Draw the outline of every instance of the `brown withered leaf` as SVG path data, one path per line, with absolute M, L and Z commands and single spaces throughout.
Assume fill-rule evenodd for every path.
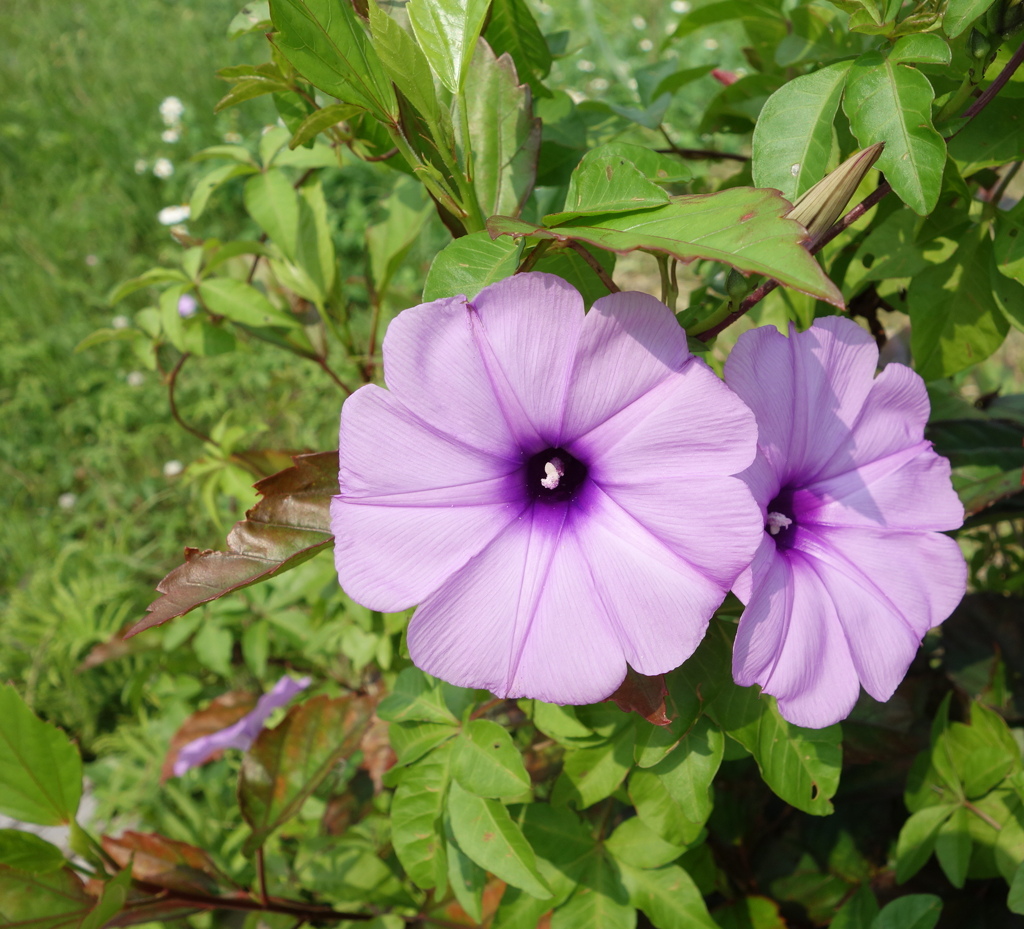
M 138 882 L 182 893 L 206 895 L 216 894 L 226 888 L 237 890 L 238 886 L 216 866 L 205 851 L 194 846 L 153 833 L 142 833 L 127 831 L 119 839 L 104 835 L 101 839 L 103 850 L 121 867 L 131 866 L 133 879 Z
M 161 784 L 173 775 L 173 766 L 182 747 L 192 741 L 231 726 L 254 708 L 257 702 L 257 695 L 248 692 L 232 691 L 216 697 L 209 706 L 190 715 L 185 721 L 172 738 L 161 769 Z M 223 753 L 219 752 L 210 759 L 218 757 Z
M 292 708 L 281 723 L 273 729 L 263 730 L 243 758 L 238 791 L 239 803 L 243 817 L 253 830 L 244 847 L 245 854 L 251 854 L 282 824 L 297 814 L 305 801 L 330 773 L 337 763 L 357 751 L 373 711 L 373 701 L 365 696 L 349 695 L 338 698 L 318 696 Z
M 361 766 L 369 775 L 373 783 L 375 796 L 383 790 L 383 776 L 397 762 L 397 756 L 390 743 L 389 734 L 390 724 L 374 715 L 371 724 L 365 731 L 360 743 L 363 759 Z
M 295 456 L 293 466 L 264 479 L 253 485 L 262 498 L 231 531 L 227 538 L 228 552 L 185 548 L 185 563 L 171 571 L 156 587 L 162 595 L 147 608 L 147 615 L 133 626 L 125 636 L 131 636 L 185 614 L 200 605 L 293 568 L 331 544 L 329 509 L 331 496 L 337 492 L 338 460 L 336 451 Z
M 668 693 L 664 675 L 648 676 L 641 674 L 627 667 L 627 674 L 621 685 L 608 699 L 614 702 L 624 712 L 636 712 L 651 723 L 658 726 L 668 726 L 671 722 L 666 712 L 666 697 Z

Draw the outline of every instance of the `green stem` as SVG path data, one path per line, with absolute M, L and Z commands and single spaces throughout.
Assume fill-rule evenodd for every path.
M 473 156 L 469 126 L 468 109 L 464 91 L 460 91 L 457 96 L 462 147 L 465 171 L 456 172 L 456 181 L 463 199 L 463 207 L 467 214 L 467 232 L 486 230 L 486 220 L 480 207 L 473 181 Z

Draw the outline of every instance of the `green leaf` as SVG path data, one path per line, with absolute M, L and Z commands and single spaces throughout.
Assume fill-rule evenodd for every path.
M 926 807 L 912 814 L 903 825 L 898 837 L 896 851 L 896 881 L 903 884 L 921 869 L 930 857 L 934 849 L 936 837 L 941 826 L 958 808 L 950 803 Z
M 621 876 L 629 894 L 630 903 L 644 912 L 657 929 L 719 929 L 717 925 L 708 912 L 703 896 L 688 873 L 676 864 L 654 870 L 645 870 L 620 863 Z
M 429 64 L 423 52 L 408 32 L 376 3 L 369 3 L 368 8 L 372 41 L 384 69 L 399 90 L 420 113 L 431 123 L 439 123 L 441 116 Z M 434 139 L 435 144 L 442 144 L 444 140 Z
M 915 894 L 897 898 L 885 906 L 872 923 L 871 929 L 934 929 L 939 919 L 942 909 L 942 901 L 936 896 L 928 894 Z
M 934 848 L 936 857 L 950 882 L 957 888 L 963 888 L 966 879 L 971 857 L 972 845 L 970 818 L 972 814 L 964 807 L 957 807 L 953 812 L 940 826 L 935 837 Z
M 466 74 L 473 92 L 467 94 L 465 115 L 468 123 L 473 184 L 479 204 L 485 216 L 499 214 L 517 217 L 533 188 L 541 136 L 541 121 L 534 119 L 529 88 L 519 82 L 510 58 L 496 58 L 486 41 L 481 42 Z M 458 130 L 461 120 L 461 111 L 455 126 L 460 138 L 467 134 Z
M 689 819 L 685 814 L 679 802 L 670 792 L 663 779 L 649 769 L 634 769 L 629 778 L 627 789 L 638 816 L 648 828 L 668 844 L 679 847 L 685 847 L 696 841 L 703 827 L 703 822 Z
M 457 844 L 449 838 L 447 845 L 448 879 L 456 899 L 469 916 L 478 923 L 482 921 L 483 913 L 483 893 L 486 883 L 487 873 L 461 851 Z
M 380 719 L 390 722 L 400 723 L 421 721 L 439 723 L 453 727 L 458 726 L 458 720 L 446 705 L 442 694 L 436 682 L 415 668 L 405 668 L 396 679 L 393 692 L 381 700 L 376 711 Z
M 281 170 L 272 168 L 249 179 L 245 185 L 244 196 L 246 209 L 272 241 L 290 258 L 294 259 L 298 238 L 299 216 L 298 197 L 290 181 Z
M 505 237 L 493 239 L 487 231 L 480 231 L 453 240 L 436 255 L 427 273 L 422 298 L 425 303 L 442 298 L 463 295 L 472 300 L 485 286 L 515 274 L 522 251 L 522 243 Z
M 878 52 L 868 52 L 857 58 L 848 74 L 844 105 L 853 132 L 862 146 L 866 147 L 877 142 L 887 143 L 876 164 L 900 198 L 918 214 L 924 215 L 934 210 L 940 192 L 946 155 L 945 142 L 932 126 L 931 108 L 935 93 L 925 75 L 915 68 L 887 60 Z
M 610 740 L 591 748 L 584 748 L 568 752 L 564 760 L 562 773 L 555 785 L 553 799 L 554 804 L 570 803 L 578 809 L 584 809 L 609 796 L 616 790 L 625 778 L 632 764 L 632 730 L 629 726 L 621 728 Z
M 833 145 L 833 123 L 852 61 L 843 61 L 793 79 L 771 95 L 761 111 L 753 135 L 753 179 L 757 187 L 773 187 L 779 189 L 788 200 L 794 201 L 825 176 Z
M 234 84 L 231 88 L 217 103 L 214 107 L 214 112 L 219 113 L 224 110 L 255 98 L 273 93 L 286 93 L 291 91 L 290 85 L 285 82 L 256 77 L 245 80 L 241 80 Z
M 551 929 L 579 929 L 584 926 L 590 929 L 633 929 L 636 924 L 636 909 L 630 905 L 628 892 L 622 881 L 619 866 L 609 856 L 599 853 L 590 857 L 576 889 L 566 902 L 555 910 L 550 923 Z
M 745 272 L 764 275 L 837 306 L 843 305 L 842 295 L 803 246 L 806 235 L 804 228 L 784 215 L 792 207 L 777 191 L 735 187 L 717 193 L 676 197 L 663 207 L 642 212 L 592 217 L 550 230 L 497 216 L 488 221 L 491 234 L 528 235 L 564 241 L 576 240 L 623 254 L 639 249 L 671 255 L 685 262 L 700 258 L 722 262 Z
M 1019 159 L 1024 148 L 1024 121 L 1020 99 L 995 97 L 987 107 L 983 121 L 972 120 L 949 142 L 949 153 L 965 178 L 984 168 L 1001 166 Z
M 389 727 L 389 738 L 400 765 L 410 765 L 453 738 L 456 732 L 453 726 L 436 723 L 418 722 L 392 723 Z
M 63 852 L 55 846 L 34 834 L 14 829 L 0 829 L 0 865 L 5 865 L 32 873 L 45 873 L 57 870 L 64 866 L 65 860 Z
M 124 869 L 113 878 L 103 883 L 101 895 L 95 906 L 81 922 L 80 929 L 103 929 L 112 919 L 116 915 L 124 909 L 131 883 L 132 873 L 130 869 Z
M 447 790 L 450 778 L 452 751 L 452 744 L 444 744 L 406 769 L 392 801 L 391 812 L 391 828 L 392 842 L 399 860 L 413 882 L 422 889 L 436 888 L 436 894 L 442 897 L 448 875 L 442 820 L 446 807 Z
M 682 847 L 665 841 L 647 825 L 638 815 L 623 821 L 605 842 L 605 848 L 621 864 L 625 864 L 640 868 L 658 868 L 673 862 L 686 850 Z
M 478 797 L 464 790 L 456 781 L 450 787 L 449 812 L 453 835 L 462 851 L 480 866 L 505 882 L 521 889 L 535 897 L 545 899 L 550 898 L 551 892 L 538 869 L 535 853 L 520 830 L 511 819 L 505 807 L 498 801 Z
M 195 221 L 203 214 L 210 197 L 213 193 L 231 179 L 256 173 L 259 169 L 250 164 L 236 164 L 220 165 L 201 177 L 194 186 L 189 200 L 190 220 Z
M 295 315 L 278 309 L 253 285 L 231 278 L 216 277 L 203 280 L 197 290 L 203 302 L 210 312 L 237 323 L 256 328 L 275 326 L 291 328 L 301 328 L 301 321 Z
M 680 742 L 676 749 L 656 765 L 649 769 L 650 773 L 659 778 L 678 805 L 683 814 L 690 822 L 704 824 L 711 812 L 713 804 L 711 785 L 723 759 L 725 739 L 723 733 L 705 716 L 700 718 Z
M 545 225 L 556 225 L 584 216 L 652 209 L 669 203 L 669 197 L 661 187 L 651 181 L 613 144 L 594 148 L 586 154 L 572 173 L 563 211 L 545 216 Z
M 407 10 L 416 38 L 434 72 L 446 88 L 454 94 L 461 92 L 465 74 L 475 50 L 489 5 L 489 0 L 410 0 Z
M 575 883 L 580 873 L 597 849 L 597 840 L 577 814 L 567 807 L 555 807 L 545 803 L 532 803 L 524 806 L 518 815 L 525 837 L 539 858 L 551 863 L 566 879 L 568 883 Z
M 335 452 L 295 456 L 295 465 L 260 481 L 255 485 L 262 498 L 232 530 L 227 539 L 229 551 L 221 552 L 186 549 L 185 563 L 168 574 L 156 588 L 163 595 L 147 608 L 148 615 L 133 626 L 126 635 L 132 635 L 189 612 L 197 606 L 295 567 L 332 544 L 329 516 L 330 499 L 337 491 L 338 460 Z
M 149 270 L 138 276 L 123 282 L 114 289 L 108 298 L 110 304 L 116 304 L 132 293 L 150 286 L 166 283 L 189 283 L 189 278 L 179 269 L 156 267 Z
M 951 375 L 986 358 L 1001 346 L 1009 329 L 1009 323 L 993 295 L 991 273 L 994 260 L 993 246 L 985 227 L 977 226 L 961 238 L 955 254 L 943 264 L 928 267 L 913 278 L 908 289 L 907 301 L 911 322 L 911 347 L 916 370 L 927 381 Z
M 426 222 L 434 211 L 433 204 L 420 183 L 408 176 L 399 176 L 392 191 L 382 204 L 384 215 L 381 221 L 369 227 L 366 233 L 371 272 L 378 299 L 382 298 L 387 292 L 391 279 L 412 246 L 417 241 Z
M 530 790 L 531 782 L 521 755 L 514 745 L 508 731 L 493 721 L 478 718 L 467 723 L 456 741 L 452 763 L 452 773 L 457 782 L 468 791 L 482 797 L 501 798 L 517 797 Z
M 69 867 L 42 874 L 35 874 L 5 865 L 0 863 L 0 929 L 79 929 L 96 903 L 96 899 L 87 893 L 81 880 Z
M 840 725 L 835 725 L 819 730 L 801 728 L 786 721 L 779 713 L 775 700 L 758 695 L 757 689 L 734 686 L 723 689 L 710 708 L 710 715 L 729 735 L 741 744 L 754 756 L 766 784 L 781 798 L 797 808 L 814 815 L 826 815 L 832 812 L 831 799 L 838 788 L 842 757 Z
M 942 65 L 948 65 L 951 60 L 951 54 L 949 46 L 940 36 L 934 33 L 917 33 L 900 37 L 889 51 L 888 60 L 894 63 L 916 63 Z
M 1007 906 L 1010 911 L 1016 914 L 1024 915 L 1024 862 L 1017 866 L 1011 881 L 1007 902 Z
M 319 305 L 325 301 L 332 288 L 336 272 L 336 256 L 328 216 L 328 210 L 321 183 L 317 181 L 300 187 L 297 203 L 299 215 L 294 261 L 289 262 L 271 261 L 272 267 L 281 283 L 307 299 Z
M 948 37 L 954 38 L 962 34 L 971 23 L 988 10 L 993 4 L 994 0 L 948 0 L 942 20 L 942 29 Z
M 245 845 L 246 854 L 251 854 L 282 824 L 296 815 L 305 801 L 340 762 L 357 751 L 364 731 L 370 722 L 372 707 L 365 698 L 350 696 L 333 699 L 325 696 L 315 697 L 292 708 L 281 723 L 273 729 L 263 730 L 243 757 L 238 792 L 240 810 L 253 831 Z
M 869 884 L 864 882 L 840 909 L 830 925 L 830 929 L 870 929 L 872 923 L 880 911 L 877 902 Z
M 392 85 L 351 4 L 334 0 L 271 0 L 271 16 L 278 31 L 276 46 L 304 77 L 323 90 L 345 103 L 364 106 L 384 122 L 397 120 L 397 104 Z
M 552 60 L 550 49 L 525 0 L 492 0 L 485 35 L 487 41 L 497 57 L 507 53 L 513 59 L 520 80 L 529 83 L 535 94 L 543 89 L 541 83 L 550 71 Z
M 295 149 L 313 139 L 318 135 L 338 124 L 346 121 L 362 112 L 361 108 L 343 104 L 331 104 L 318 109 L 305 118 L 295 131 L 289 144 L 289 149 Z
M 782 21 L 782 15 L 775 4 L 761 0 L 723 0 L 693 9 L 681 18 L 673 34 L 676 39 L 682 38 L 706 26 L 735 21 L 754 20 Z M 757 25 L 751 27 L 756 29 Z
M 0 813 L 26 822 L 44 825 L 66 824 L 75 818 L 82 792 L 82 763 L 78 750 L 65 733 L 36 717 L 11 684 L 0 686 Z

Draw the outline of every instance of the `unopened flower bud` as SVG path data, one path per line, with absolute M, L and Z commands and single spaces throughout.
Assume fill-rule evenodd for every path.
M 992 44 L 990 39 L 982 32 L 978 28 L 973 28 L 968 39 L 967 46 L 967 54 L 973 59 L 979 61 L 986 59 L 992 50 Z
M 797 200 L 787 216 L 800 222 L 808 229 L 812 239 L 816 239 L 831 227 L 843 212 L 860 183 L 881 154 L 885 143 L 879 142 L 853 155 L 801 196 Z

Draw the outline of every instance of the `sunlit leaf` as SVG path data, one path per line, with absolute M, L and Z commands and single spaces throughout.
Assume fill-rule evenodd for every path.
M 426 56 L 434 72 L 448 90 L 455 94 L 461 91 L 468 66 L 474 53 L 489 5 L 488 0 L 412 0 L 406 8 L 419 45 Z
M 11 684 L 0 686 L 0 813 L 28 822 L 43 825 L 68 824 L 76 815 L 82 792 L 82 762 L 77 748 L 62 731 L 36 717 Z
M 443 894 L 448 873 L 442 822 L 442 816 L 447 806 L 447 792 L 451 769 L 452 745 L 443 745 L 405 770 L 392 802 L 391 811 L 391 832 L 396 854 L 412 881 L 423 889 L 435 888 L 439 896 Z
M 530 778 L 524 766 L 522 756 L 515 747 L 507 730 L 493 721 L 478 718 L 467 723 L 455 744 L 452 765 L 453 776 L 463 788 L 479 796 L 495 798 L 507 798 L 520 796 L 530 789 Z
M 929 894 L 912 894 L 895 899 L 886 905 L 880 912 L 872 924 L 871 929 L 932 929 L 937 923 L 942 911 L 942 902 L 939 897 Z
M 639 249 L 671 255 L 685 262 L 700 258 L 723 262 L 742 271 L 770 277 L 784 284 L 841 307 L 844 298 L 803 246 L 807 233 L 797 222 L 784 218 L 791 206 L 777 191 L 734 187 L 714 194 L 678 196 L 662 207 L 642 212 L 590 217 L 550 229 L 502 217 L 493 217 L 487 224 L 492 235 L 534 236 L 562 241 L 579 241 L 624 254 Z
M 262 731 L 243 758 L 239 787 L 239 803 L 242 815 L 253 830 L 244 848 L 250 853 L 260 846 L 272 832 L 297 813 L 305 801 L 341 760 L 346 759 L 356 751 L 372 714 L 372 707 L 366 697 L 350 696 L 333 699 L 320 695 L 292 708 L 281 723 L 273 729 Z
M 788 200 L 794 201 L 822 178 L 826 172 L 833 145 L 833 123 L 852 62 L 845 60 L 787 82 L 768 99 L 758 118 L 753 137 L 753 176 L 756 186 L 778 188 Z
M 492 0 L 485 33 L 485 38 L 498 57 L 507 52 L 514 61 L 520 81 L 529 83 L 535 94 L 542 87 L 541 83 L 550 70 L 552 63 L 551 52 L 525 0 Z
M 629 893 L 630 903 L 645 913 L 657 929 L 720 929 L 709 914 L 703 897 L 690 875 L 681 867 L 674 865 L 648 870 L 620 864 L 622 879 Z
M 856 59 L 848 74 L 843 105 L 854 134 L 863 147 L 885 141 L 886 147 L 877 164 L 899 197 L 918 214 L 925 215 L 934 209 L 939 195 L 946 155 L 945 142 L 932 126 L 931 107 L 935 94 L 926 76 L 918 69 L 888 60 L 879 52 L 871 51 Z
M 44 873 L 54 871 L 64 866 L 66 858 L 60 849 L 35 834 L 15 829 L 0 829 L 0 864 L 32 873 Z
M 211 313 L 244 325 L 254 327 L 276 326 L 288 328 L 301 327 L 301 322 L 297 316 L 273 306 L 264 294 L 254 286 L 246 282 L 231 278 L 216 277 L 206 279 L 199 285 L 198 294 Z
M 538 898 L 550 898 L 551 892 L 537 868 L 536 855 L 518 827 L 512 820 L 507 810 L 499 801 L 477 797 L 461 788 L 457 782 L 453 782 L 450 789 L 449 812 L 453 834 L 463 852 L 483 868 L 510 884 Z
M 329 516 L 330 499 L 337 491 L 337 453 L 327 452 L 296 456 L 294 466 L 262 480 L 255 485 L 262 498 L 232 530 L 228 537 L 228 551 L 220 552 L 185 549 L 186 561 L 163 579 L 156 588 L 163 595 L 150 605 L 147 616 L 135 624 L 127 634 L 132 635 L 182 615 L 204 603 L 297 566 L 332 543 Z
M 428 271 L 424 285 L 423 300 L 429 302 L 445 297 L 464 295 L 471 300 L 485 286 L 512 275 L 517 268 L 522 250 L 522 242 L 505 237 L 494 239 L 485 231 L 479 231 L 453 240 L 436 255 Z

